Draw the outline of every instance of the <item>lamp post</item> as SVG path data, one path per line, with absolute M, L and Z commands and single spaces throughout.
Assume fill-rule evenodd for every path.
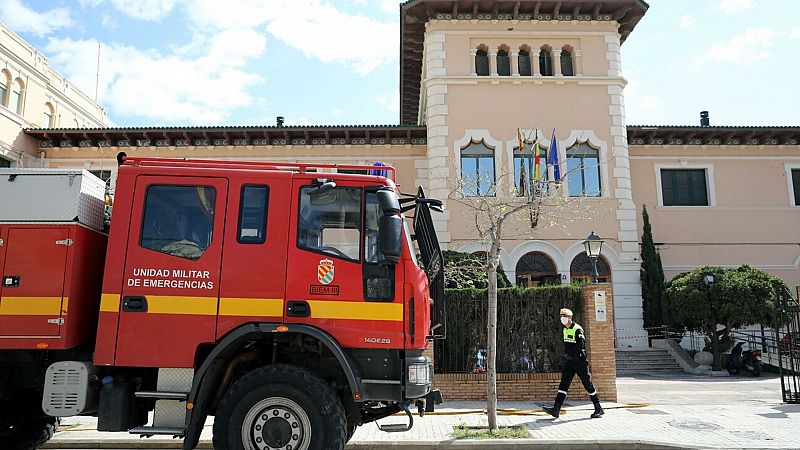
M 711 317 L 711 325 L 710 329 L 711 333 L 711 340 L 713 357 L 712 366 L 712 371 L 721 371 L 721 359 L 719 341 L 717 334 L 717 320 L 715 307 L 715 303 L 712 299 L 710 291 L 716 280 L 714 274 L 706 274 L 703 279 L 703 283 L 707 286 L 706 293 L 710 305 Z
M 597 261 L 600 255 L 604 241 L 592 231 L 591 233 L 584 242 L 585 251 L 592 263 L 593 273 L 593 283 L 599 283 L 599 275 L 597 267 Z

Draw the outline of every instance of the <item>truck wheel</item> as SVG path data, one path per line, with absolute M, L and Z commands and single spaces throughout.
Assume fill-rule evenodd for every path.
M 336 394 L 322 378 L 307 370 L 296 366 L 277 364 L 256 369 L 244 375 L 231 386 L 222 398 L 215 416 L 213 435 L 214 448 L 233 450 L 343 450 L 347 437 L 346 419 L 343 405 Z
M 0 440 L 3 449 L 12 450 L 32 450 L 37 448 L 51 439 L 55 433 L 60 423 L 61 419 L 56 417 L 46 417 L 44 418 L 37 418 L 25 419 L 13 422 L 9 421 L 4 421 L 0 422 Z

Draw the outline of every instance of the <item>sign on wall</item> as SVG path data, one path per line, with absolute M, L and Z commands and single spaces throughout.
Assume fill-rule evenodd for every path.
M 606 291 L 594 291 L 594 300 L 595 318 L 597 322 L 603 322 L 607 321 Z

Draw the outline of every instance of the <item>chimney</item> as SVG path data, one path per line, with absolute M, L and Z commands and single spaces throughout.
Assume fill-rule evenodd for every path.
M 701 118 L 700 123 L 702 127 L 709 127 L 710 125 L 709 112 L 707 111 L 702 111 L 700 112 L 700 116 Z
M 277 116 L 276 119 L 276 126 L 279 127 L 283 127 L 284 125 L 284 116 Z

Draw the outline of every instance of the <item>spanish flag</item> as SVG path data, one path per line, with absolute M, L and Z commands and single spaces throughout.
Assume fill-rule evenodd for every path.
M 520 128 L 517 129 L 518 147 L 520 153 L 524 153 L 524 141 L 522 133 Z
M 540 151 L 538 143 L 538 134 L 536 141 L 533 143 L 534 147 L 535 160 L 534 169 L 534 181 L 541 181 L 541 162 Z

